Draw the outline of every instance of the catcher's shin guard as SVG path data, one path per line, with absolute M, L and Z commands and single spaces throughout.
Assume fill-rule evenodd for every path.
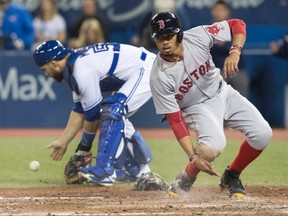
M 140 132 L 141 131 L 135 131 L 135 132 L 132 137 L 129 141 L 130 142 L 133 144 L 132 147 L 132 149 L 129 148 L 131 146 L 128 146 L 129 151 L 130 150 L 133 156 L 133 157 L 138 164 L 149 164 L 152 160 L 153 159 L 151 151 L 148 144 L 147 143 L 142 136 Z
M 128 174 L 129 175 L 125 177 L 130 181 L 135 181 L 138 177 L 144 173 L 150 172 L 151 171 L 148 165 L 152 160 L 153 159 L 151 151 L 148 145 L 144 139 L 139 131 L 136 131 L 131 138 L 132 139 L 128 139 L 128 143 L 127 146 L 128 150 L 126 154 L 125 162 L 124 167 L 125 165 L 125 169 Z
M 148 164 L 138 164 L 132 156 L 128 150 L 125 155 L 125 161 L 124 165 L 125 169 L 117 169 L 116 172 L 116 180 L 123 182 L 135 182 L 137 178 L 143 174 L 150 172 L 151 172 L 150 168 Z
M 124 165 L 126 148 L 127 148 L 124 127 L 125 129 L 125 123 L 126 103 L 125 105 L 126 96 L 120 93 L 114 95 L 103 100 L 101 112 L 101 117 L 100 133 L 98 145 L 98 150 L 96 158 L 96 166 L 92 166 L 88 168 L 81 168 L 82 176 L 91 182 L 102 185 L 113 184 L 115 179 L 114 177 L 115 173 L 115 168 L 122 169 Z M 86 176 L 82 174 L 85 172 Z

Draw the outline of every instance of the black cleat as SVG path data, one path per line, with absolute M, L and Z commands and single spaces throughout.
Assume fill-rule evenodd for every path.
M 225 169 L 225 170 L 222 176 L 219 184 L 222 189 L 226 188 L 232 197 L 240 198 L 244 198 L 246 193 L 241 181 L 239 177 L 240 173 L 235 170 L 232 169 L 232 170 Z

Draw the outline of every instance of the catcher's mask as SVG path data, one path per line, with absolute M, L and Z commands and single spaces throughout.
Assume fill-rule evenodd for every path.
M 162 177 L 161 178 L 158 174 L 151 172 L 147 172 L 149 173 L 143 173 L 136 181 L 134 185 L 133 190 L 142 191 L 156 191 L 160 190 L 162 191 L 167 190 L 168 186 L 168 184 L 164 181 Z

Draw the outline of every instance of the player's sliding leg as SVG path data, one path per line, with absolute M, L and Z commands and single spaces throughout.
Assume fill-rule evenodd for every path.
M 196 180 L 198 175 L 201 171 L 194 165 L 193 160 L 186 165 L 186 166 L 184 170 L 180 173 L 179 173 L 170 186 L 169 185 L 168 192 L 169 196 L 174 197 L 178 197 L 182 195 L 186 192 L 190 190 Z M 222 152 L 218 149 L 212 146 L 201 143 L 198 143 L 195 147 L 195 151 L 198 156 L 205 159 L 210 162 L 214 161 L 221 153 Z
M 250 145 L 249 144 L 247 140 L 244 140 L 241 146 L 237 155 L 232 163 L 225 170 L 221 178 L 220 183 L 220 187 L 225 188 L 226 188 L 232 197 L 240 198 L 244 198 L 246 194 L 245 189 L 239 177 L 243 170 L 261 154 L 263 150 L 258 150 L 254 148 Z M 263 135 L 260 139 L 262 143 L 267 143 L 268 146 L 269 134 L 269 133 L 267 130 L 266 137 Z
M 247 99 L 242 102 L 246 105 L 240 105 L 243 109 L 236 114 L 235 114 L 230 122 L 226 122 L 226 125 L 231 128 L 236 130 L 245 131 L 245 135 L 248 137 L 242 143 L 238 152 L 238 153 L 234 159 L 224 171 L 220 181 L 220 185 L 222 188 L 226 188 L 229 193 L 232 197 L 241 198 L 245 197 L 246 193 L 245 188 L 241 182 L 240 176 L 245 169 L 255 160 L 261 155 L 263 151 L 269 144 L 271 140 L 272 136 L 272 130 L 267 121 L 263 119 L 261 115 L 251 104 Z M 242 98 L 238 93 L 237 97 L 232 97 L 235 101 L 232 107 L 239 106 L 239 102 Z

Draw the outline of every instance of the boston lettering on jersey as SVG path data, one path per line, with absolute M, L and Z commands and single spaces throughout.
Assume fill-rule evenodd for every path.
M 200 65 L 198 68 L 199 69 L 194 69 L 193 71 L 188 74 L 195 79 L 193 79 L 195 81 L 199 80 L 200 76 L 204 76 L 209 70 L 211 66 L 210 65 L 209 58 L 205 63 Z M 188 92 L 189 90 L 193 85 L 192 78 L 188 77 L 184 79 L 178 90 L 182 93 L 181 94 L 179 93 L 175 95 L 175 99 L 178 100 L 182 100 L 184 96 L 182 95 Z

